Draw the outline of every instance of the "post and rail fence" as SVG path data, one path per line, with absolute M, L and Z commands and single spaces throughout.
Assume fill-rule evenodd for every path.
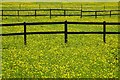
M 66 35 L 71 34 L 103 34 L 103 40 L 105 44 L 106 42 L 106 38 L 105 40 L 106 34 L 120 34 L 120 32 L 106 32 L 106 25 L 120 25 L 120 22 L 105 22 L 107 21 L 99 22 L 67 22 L 67 20 L 64 22 L 41 22 L 27 23 L 26 22 L 22 23 L 7 24 L 2 24 L 0 25 L 1 27 L 8 26 L 16 26 L 23 25 L 24 27 L 24 33 L 14 33 L 0 34 L 0 36 L 7 36 L 20 35 L 24 35 L 24 43 L 26 46 L 27 39 L 27 35 L 34 34 L 64 34 L 65 37 L 64 38 L 65 41 L 63 42 L 67 43 L 68 41 L 68 36 Z M 26 26 L 29 25 L 50 25 L 51 24 L 64 24 L 64 31 L 53 31 L 55 32 L 51 31 L 52 32 L 48 31 L 50 32 L 27 32 L 26 30 Z M 103 27 L 103 32 L 68 32 L 68 26 L 67 25 L 70 24 L 78 24 L 93 25 L 102 25 Z
M 120 15 L 120 14 L 119 14 L 120 10 L 95 10 L 87 11 L 80 9 L 82 10 L 65 9 L 34 9 L 32 10 L 1 10 L 0 11 L 2 11 L 2 14 L 0 16 L 3 16 L 1 17 L 6 16 L 36 16 L 34 17 L 39 16 L 49 16 L 51 20 L 51 16 L 80 16 L 81 19 L 83 16 L 95 16 L 96 19 L 98 16 L 110 16 L 111 18 L 112 15 Z M 20 12 L 23 11 L 23 12 L 26 11 L 33 11 L 34 13 L 35 14 L 29 15 L 30 14 L 21 15 Z M 79 14 L 69 14 L 65 13 L 68 11 L 79 11 Z M 49 14 L 37 14 L 37 11 L 49 11 Z M 52 14 L 52 11 L 63 11 L 63 14 Z M 18 14 L 4 14 L 6 11 L 9 11 L 9 12 L 10 13 L 10 12 L 11 11 L 12 13 L 12 11 L 16 11 L 17 13 Z M 100 12 L 109 12 L 109 14 L 97 14 Z M 82 13 L 87 13 L 88 12 L 93 12 L 94 14 L 90 15 L 92 14 L 84 14 Z M 113 13 L 111 12 L 119 12 L 117 13 L 111 14 Z

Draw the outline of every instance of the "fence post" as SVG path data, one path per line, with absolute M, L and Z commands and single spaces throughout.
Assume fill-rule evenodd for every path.
M 18 16 L 18 22 L 19 20 L 19 10 L 17 10 Z
M 35 18 L 36 16 L 36 9 L 35 11 Z
M 81 10 L 81 19 L 82 17 L 82 8 Z
M 51 18 L 51 8 L 50 10 L 50 20 Z
M 19 15 L 19 10 L 17 11 L 18 13 L 18 17 Z
M 65 43 L 67 43 L 67 19 L 65 22 Z
M 26 22 L 24 22 L 24 45 L 26 45 Z
M 97 18 L 97 11 L 95 11 L 95 18 Z
M 64 9 L 64 16 L 66 16 L 66 11 Z
M 103 25 L 103 40 L 105 44 L 106 42 L 106 38 L 105 40 L 106 34 L 106 22 L 104 20 Z
M 111 10 L 110 12 L 110 18 L 111 16 Z
M 3 19 L 3 9 L 2 11 L 2 21 Z

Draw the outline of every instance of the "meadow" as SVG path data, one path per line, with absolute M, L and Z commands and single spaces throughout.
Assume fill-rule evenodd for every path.
M 118 35 L 116 34 L 110 34 L 106 35 L 106 43 L 104 43 L 102 38 L 103 34 L 69 34 L 68 37 L 68 43 L 64 44 L 64 34 L 41 34 L 37 35 L 27 35 L 27 45 L 24 45 L 23 38 L 23 36 L 2 36 L 2 78 L 117 78 L 119 77 L 118 52 Z M 3 4 L 2 9 L 26 9 L 47 8 L 69 8 L 69 7 L 73 9 L 80 8 L 82 4 L 82 6 L 89 6 L 94 8 L 90 9 L 91 10 L 100 10 L 104 8 L 106 5 L 105 9 L 111 10 L 116 9 L 118 9 L 118 3 L 86 3 L 53 3 L 20 3 L 9 3 L 5 2 L 7 3 L 1 3 Z M 97 18 L 92 17 L 92 16 L 80 18 L 79 16 L 59 16 L 57 17 L 53 16 L 50 20 L 49 16 L 25 17 L 14 17 L 10 16 L 6 17 L 4 15 L 2 22 L 3 23 L 9 23 L 30 22 L 48 22 L 63 21 L 68 20 L 66 21 L 89 22 L 104 22 L 102 21 L 111 22 L 118 22 L 118 16 L 101 16 Z M 32 26 L 27 26 L 27 32 L 42 31 L 63 31 L 64 29 L 64 25 L 34 25 L 36 26 L 30 25 Z M 97 25 L 81 25 L 76 24 L 72 25 L 68 25 L 68 31 L 101 31 L 103 30 L 103 26 Z M 23 26 L 11 26 L 9 27 L 0 27 L 1 30 L 2 28 L 2 33 L 8 33 L 23 32 L 24 30 Z M 118 32 L 118 26 L 113 25 L 111 26 L 107 26 L 107 31 L 109 31 L 114 32 L 114 31 Z M 21 14 L 29 14 L 27 13 L 21 12 Z M 108 7 L 110 6 L 116 6 L 114 7 Z M 10 12 L 9 12 L 5 14 L 10 14 Z M 22 7 L 21 5 L 17 4 L 22 4 Z M 99 7 L 94 7 L 97 6 Z

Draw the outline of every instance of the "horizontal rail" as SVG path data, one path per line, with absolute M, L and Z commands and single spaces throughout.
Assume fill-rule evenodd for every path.
M 65 32 L 63 31 L 57 31 L 53 32 L 26 32 L 26 34 L 60 34 Z M 7 34 L 0 34 L 0 36 L 7 36 L 20 35 L 24 35 L 24 33 L 9 33 Z
M 67 32 L 67 34 L 104 34 L 104 32 Z M 105 34 L 120 34 L 120 32 L 105 32 Z
M 79 9 L 27 9 L 29 10 L 25 9 L 27 10 L 0 10 L 1 11 L 36 11 L 34 10 L 39 11 L 43 11 L 56 10 L 60 10 L 65 11 L 63 10 L 70 11 L 81 11 L 81 9 L 77 10 Z M 89 11 L 85 10 L 87 11 L 83 10 L 82 12 L 103 12 L 116 11 L 120 11 L 120 10 L 89 10 L 91 11 L 87 10 Z
M 118 9 L 114 10 L 82 10 L 82 12 L 108 12 L 112 11 L 113 12 L 118 11 L 119 13 L 120 10 Z M 80 10 L 70 9 L 65 9 L 63 10 L 70 11 L 81 11 L 81 8 Z
M 0 24 L 0 26 L 15 26 L 24 25 L 24 23 L 15 23 L 11 24 Z
M 67 15 L 61 14 L 51 14 L 53 15 L 45 14 L 39 14 L 35 15 L 18 15 L 21 16 L 25 16 L 23 17 L 28 16 L 79 16 L 82 14 L 65 14 Z M 91 15 L 82 15 L 83 16 L 106 16 L 111 15 L 109 14 L 100 14 L 94 15 L 95 14 Z M 17 15 L 2 15 L 5 16 L 19 16 Z M 120 14 L 111 14 L 112 15 L 116 15 L 116 16 L 120 15 Z M 1 14 L 0 16 L 2 16 Z
M 61 14 L 52 14 L 51 16 L 76 16 L 80 16 L 80 14 L 65 14 L 67 15 Z M 18 15 L 20 16 L 50 16 L 49 14 L 36 14 L 38 15 Z M 103 16 L 110 15 L 110 14 L 97 14 L 97 16 Z M 15 15 L 2 15 L 5 16 L 18 16 L 17 14 Z M 94 14 L 92 15 L 81 15 L 84 16 L 96 16 Z M 120 15 L 120 14 L 111 14 L 112 15 Z M 2 16 L 1 14 L 0 16 Z
M 67 22 L 67 24 L 85 24 L 98 25 L 103 25 L 103 22 Z M 120 22 L 106 22 L 106 25 L 120 25 Z
M 56 24 L 64 24 L 66 22 L 34 22 L 32 23 L 26 23 L 26 25 L 43 25 Z M 67 22 L 67 24 L 83 24 L 96 25 L 103 25 L 103 22 Z M 24 23 L 16 23 L 12 24 L 13 23 L 9 24 L 0 24 L 0 26 L 15 26 L 24 25 Z M 106 25 L 120 25 L 120 22 L 106 22 Z
M 54 32 L 26 32 L 27 35 L 34 34 L 62 34 L 66 32 L 64 31 L 56 31 Z M 67 34 L 104 34 L 104 32 L 67 32 Z M 0 34 L 0 36 L 9 36 L 20 35 L 24 35 L 24 33 L 9 33 L 7 34 Z M 120 34 L 120 32 L 105 32 L 105 34 Z
M 37 15 L 39 14 L 35 15 L 18 15 L 21 16 L 49 16 L 49 14 L 43 14 Z M 12 15 L 2 15 L 5 16 L 19 16 L 16 14 L 17 15 L 14 14 Z M 1 14 L 0 16 L 2 16 Z

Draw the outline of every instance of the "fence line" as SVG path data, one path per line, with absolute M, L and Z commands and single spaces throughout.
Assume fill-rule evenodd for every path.
M 103 34 L 103 40 L 105 44 L 106 42 L 106 38 L 105 40 L 106 34 L 120 34 L 120 32 L 106 32 L 106 25 L 120 25 L 120 22 L 105 22 L 107 21 L 101 22 L 67 22 L 67 20 L 64 22 L 41 22 L 27 23 L 26 22 L 22 23 L 8 24 L 1 24 L 0 26 L 4 27 L 5 26 L 16 26 L 23 25 L 24 27 L 24 33 L 12 33 L 4 34 L 0 34 L 0 36 L 7 36 L 20 35 L 24 35 L 24 42 L 25 46 L 26 44 L 27 37 L 26 37 L 29 33 L 29 35 L 32 34 L 64 34 L 65 35 L 64 40 L 65 38 L 65 42 L 66 44 L 68 40 L 68 36 L 66 35 L 71 34 Z M 56 31 L 52 32 L 54 31 L 50 32 L 27 32 L 26 30 L 26 26 L 29 25 L 50 25 L 51 24 L 64 24 L 64 31 Z M 67 25 L 70 24 L 78 24 L 93 25 L 103 25 L 103 32 L 68 32 Z
M 80 16 L 82 19 L 82 16 L 95 16 L 96 19 L 97 17 L 98 16 L 105 16 L 109 15 L 111 17 L 113 15 L 120 15 L 119 13 L 113 14 L 111 13 L 114 12 L 119 12 L 120 10 L 95 10 L 87 11 L 83 10 L 85 11 L 81 10 L 83 9 L 79 10 L 65 9 L 36 9 L 32 10 L 1 10 L 0 11 L 2 11 L 2 15 L 0 15 L 1 16 L 36 16 L 34 17 L 39 16 L 50 16 L 50 18 L 51 20 L 51 16 Z M 35 13 L 32 15 L 20 15 L 19 12 L 21 11 L 32 11 Z M 6 11 L 17 11 L 17 14 L 9 15 L 10 14 L 7 15 L 3 14 L 3 12 L 5 12 Z M 66 14 L 66 11 L 78 11 L 81 13 L 77 14 Z M 52 11 L 56 11 L 54 10 L 60 11 L 64 11 L 63 14 L 52 14 Z M 37 11 L 49 11 L 49 14 L 37 14 Z M 84 15 L 82 14 L 86 12 L 92 12 L 96 13 L 92 15 Z M 109 14 L 98 14 L 98 12 L 109 12 Z

